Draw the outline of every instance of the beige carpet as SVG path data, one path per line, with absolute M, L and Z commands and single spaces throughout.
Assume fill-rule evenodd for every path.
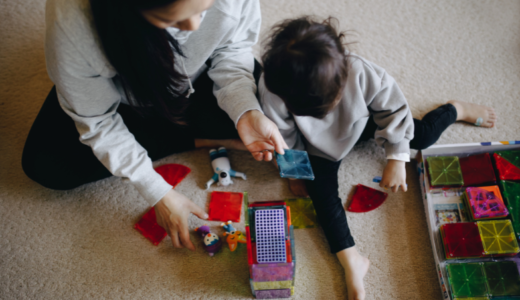
M 52 84 L 46 73 L 43 50 L 44 0 L 0 0 L 0 299 L 251 299 L 246 254 L 243 247 L 234 253 L 225 250 L 212 259 L 204 253 L 196 236 L 192 236 L 199 246 L 196 253 L 174 249 L 168 239 L 155 248 L 132 227 L 148 206 L 134 188 L 115 177 L 65 192 L 47 190 L 27 178 L 21 170 L 20 161 L 25 139 L 32 123 Z M 450 99 L 460 99 L 494 106 L 501 120 L 494 129 L 481 129 L 458 123 L 445 132 L 438 144 L 519 139 L 520 118 L 520 1 L 465 1 L 305 0 L 262 0 L 263 32 L 276 21 L 305 14 L 334 15 L 340 18 L 342 29 L 356 29 L 357 52 L 386 68 L 397 80 L 408 99 L 416 118 Z M 367 214 L 348 214 L 349 222 L 361 252 L 371 259 L 371 267 L 365 281 L 369 299 L 441 299 L 414 164 L 407 167 L 409 192 L 391 195 L 383 206 Z M 343 273 L 334 256 L 330 254 L 321 229 L 301 229 L 296 231 L 297 255 L 297 275 L 295 299 L 346 299 Z M 256 163 L 248 153 L 231 152 L 233 167 L 248 174 L 248 181 L 237 180 L 231 191 L 249 191 L 253 200 L 280 199 L 291 196 L 284 180 L 280 179 L 270 163 Z M 340 196 L 345 200 L 356 183 L 372 185 L 371 178 L 381 174 L 385 160 L 383 152 L 371 142 L 357 148 L 345 158 L 340 173 Z M 212 175 L 207 149 L 169 157 L 156 163 L 183 163 L 194 170 L 178 189 L 199 205 L 207 207 L 208 197 L 202 186 Z M 192 216 L 189 225 L 193 228 L 203 223 Z

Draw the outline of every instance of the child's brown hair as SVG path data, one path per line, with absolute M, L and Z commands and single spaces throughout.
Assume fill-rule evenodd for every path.
M 299 116 L 310 116 L 322 119 L 336 104 L 346 82 L 348 71 L 347 55 L 343 42 L 344 34 L 337 31 L 335 24 L 338 20 L 331 17 L 322 22 L 317 22 L 314 17 L 306 16 L 296 19 L 286 20 L 274 26 L 271 34 L 267 41 L 267 49 L 262 58 L 264 67 L 264 78 L 267 89 L 281 98 L 290 112 Z

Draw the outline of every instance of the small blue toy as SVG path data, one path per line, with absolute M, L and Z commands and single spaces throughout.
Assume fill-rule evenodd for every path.
M 296 150 L 292 150 L 286 149 L 284 156 L 276 152 L 276 158 L 281 177 L 284 178 L 303 179 L 310 180 L 314 180 L 314 176 L 313 172 L 308 155 L 306 151 Z
M 227 186 L 233 183 L 231 177 L 239 177 L 245 180 L 247 179 L 245 173 L 237 172 L 231 169 L 230 163 L 226 149 L 223 147 L 221 147 L 217 150 L 211 148 L 210 153 L 211 162 L 214 172 L 213 176 L 206 184 L 206 189 L 209 189 L 213 183 L 218 182 L 218 186 Z

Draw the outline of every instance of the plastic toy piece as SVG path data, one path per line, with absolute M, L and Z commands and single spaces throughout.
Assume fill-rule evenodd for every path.
M 514 165 L 518 168 L 520 168 L 520 150 L 510 150 L 508 151 L 500 151 L 494 152 L 497 154 L 508 161 Z
M 134 228 L 141 232 L 142 235 L 153 243 L 156 247 L 167 235 L 166 231 L 159 225 L 157 224 L 155 210 L 156 209 L 152 208 L 140 219 L 140 221 L 134 225 Z
M 494 159 L 496 168 L 498 172 L 500 180 L 520 180 L 520 167 L 514 164 L 506 158 L 501 155 L 505 154 L 503 153 L 508 151 L 504 151 L 502 152 L 497 152 L 493 154 Z M 511 155 L 507 155 L 508 157 Z
M 191 169 L 185 166 L 178 164 L 166 164 L 155 168 L 155 171 L 163 177 L 168 184 L 172 185 L 174 189 L 191 171 Z
M 464 185 L 462 174 L 458 157 L 454 156 L 446 156 L 444 157 L 441 156 L 437 157 L 427 157 L 428 168 L 432 187 L 445 186 L 460 186 Z
M 221 249 L 222 245 L 222 243 L 219 237 L 215 234 L 210 232 L 209 226 L 205 225 L 195 229 L 196 232 L 199 233 L 203 240 L 204 249 L 208 252 L 209 256 L 214 256 Z
M 284 223 L 286 231 L 286 238 L 290 237 L 289 236 L 289 229 L 287 225 L 287 221 L 286 208 L 285 202 L 279 202 L 283 204 L 284 205 L 262 206 L 252 206 L 257 203 L 255 203 L 250 205 L 249 210 L 248 208 L 250 222 L 251 232 L 251 237 L 252 241 L 256 241 L 256 235 L 255 212 L 258 210 L 280 209 L 284 212 Z
M 211 162 L 214 173 L 213 177 L 206 183 L 206 189 L 209 189 L 212 184 L 216 182 L 218 183 L 218 186 L 227 186 L 234 183 L 230 177 L 239 177 L 244 180 L 248 179 L 244 173 L 233 171 L 235 170 L 231 169 L 230 163 L 226 149 L 223 147 L 218 148 L 218 152 L 215 148 L 210 150 L 210 154 Z
M 460 258 L 479 257 L 485 255 L 479 231 L 478 224 L 474 222 L 470 223 L 457 223 L 445 224 L 441 226 L 441 231 L 446 252 L 446 258 L 449 259 Z
M 285 289 L 289 289 L 291 288 L 293 284 L 292 280 L 287 280 L 289 281 L 280 281 L 260 282 L 252 282 L 254 290 L 256 291 L 261 290 L 268 290 Z
M 264 264 L 252 265 L 252 278 L 254 282 L 280 281 L 292 280 L 294 274 L 293 273 L 294 263 L 293 262 L 289 263 Z
M 486 297 L 488 292 L 481 263 L 454 263 L 446 265 L 452 296 L 454 297 Z
M 489 296 L 516 296 L 520 295 L 520 277 L 516 262 L 510 261 L 501 261 L 499 262 L 485 262 L 483 266 L 484 271 L 486 278 Z
M 314 180 L 314 175 L 307 152 L 298 150 L 292 150 L 286 149 L 284 156 L 276 152 L 276 158 L 281 177 L 284 178 L 302 179 L 309 180 Z
M 495 174 L 489 153 L 482 153 L 484 154 L 472 155 L 467 157 L 459 158 L 459 161 L 463 177 L 464 185 L 467 186 L 492 185 L 496 184 L 496 179 Z
M 208 220 L 219 221 L 226 222 L 230 220 L 233 222 L 240 222 L 240 217 L 244 195 L 241 193 L 225 192 L 221 192 L 215 191 L 211 193 L 211 197 L 208 214 L 209 216 Z
M 453 300 L 490 300 L 490 298 L 486 297 L 470 297 L 468 298 L 464 297 L 466 298 L 453 298 Z M 495 298 L 492 299 L 495 300 Z
M 358 184 L 355 192 L 349 205 L 348 206 L 347 210 L 351 212 L 358 212 L 356 213 L 368 212 L 377 208 L 385 201 L 388 196 L 388 194 L 384 192 L 370 188 L 361 184 Z
M 287 298 L 291 297 L 291 289 L 279 289 L 275 290 L 261 290 L 255 291 L 255 298 L 260 299 L 272 299 L 283 298 Z
M 466 188 L 465 193 L 466 199 L 471 212 L 472 219 L 476 220 L 481 219 L 502 218 L 506 217 L 509 213 L 503 200 L 498 186 L 489 186 L 485 187 L 472 187 Z
M 256 210 L 255 215 L 256 245 L 257 249 L 257 261 L 260 263 L 286 262 L 286 245 L 284 217 L 284 213 L 282 209 L 271 209 L 267 210 Z
M 512 254 L 520 252 L 520 250 L 510 220 L 498 220 L 494 221 L 479 221 L 478 224 L 481 237 L 486 255 L 493 254 Z
M 227 231 L 224 233 L 224 237 L 225 237 L 231 252 L 235 251 L 237 249 L 238 243 L 246 244 L 247 242 L 245 235 L 240 231 L 235 230 L 235 229 L 232 225 L 232 224 L 231 220 L 226 223 L 222 223 L 221 226 Z
M 290 220 L 295 229 L 304 228 L 312 228 L 317 227 L 317 223 L 316 214 L 311 198 L 299 198 L 297 199 L 287 199 L 286 202 L 288 207 L 290 207 L 291 217 L 290 215 Z
M 502 194 L 504 198 L 510 214 L 512 220 L 512 224 L 516 234 L 519 239 L 520 237 L 520 183 L 513 182 L 507 181 L 501 181 L 500 184 L 502 188 L 503 193 Z

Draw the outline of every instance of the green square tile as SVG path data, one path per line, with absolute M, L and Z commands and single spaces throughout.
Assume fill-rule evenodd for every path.
M 512 225 L 510 220 L 497 220 L 493 221 L 478 221 L 479 230 L 484 248 L 484 251 L 487 255 L 492 254 L 510 254 L 517 253 L 520 251 Z
M 520 276 L 518 271 L 517 264 L 513 261 L 502 261 L 500 262 L 487 262 L 483 264 L 483 267 L 487 282 L 488 292 L 490 296 L 515 296 L 520 295 Z
M 512 220 L 512 224 L 517 237 L 520 237 L 520 183 L 509 181 L 500 181 L 500 186 L 502 190 L 502 195 L 505 201 L 507 207 L 509 211 L 510 216 Z
M 462 185 L 464 184 L 462 174 L 458 157 L 454 156 L 448 156 L 444 157 L 429 157 L 427 158 L 429 173 L 431 181 L 431 185 L 434 186 Z
M 462 298 L 455 298 L 452 300 L 488 300 L 491 298 L 485 297 L 466 297 Z
M 291 223 L 295 229 L 304 228 L 312 228 L 317 227 L 317 223 L 316 214 L 311 198 L 300 198 L 298 199 L 287 199 L 286 203 L 290 208 L 291 219 Z
M 481 263 L 456 263 L 447 265 L 448 278 L 453 298 L 454 297 L 487 297 L 487 287 Z

